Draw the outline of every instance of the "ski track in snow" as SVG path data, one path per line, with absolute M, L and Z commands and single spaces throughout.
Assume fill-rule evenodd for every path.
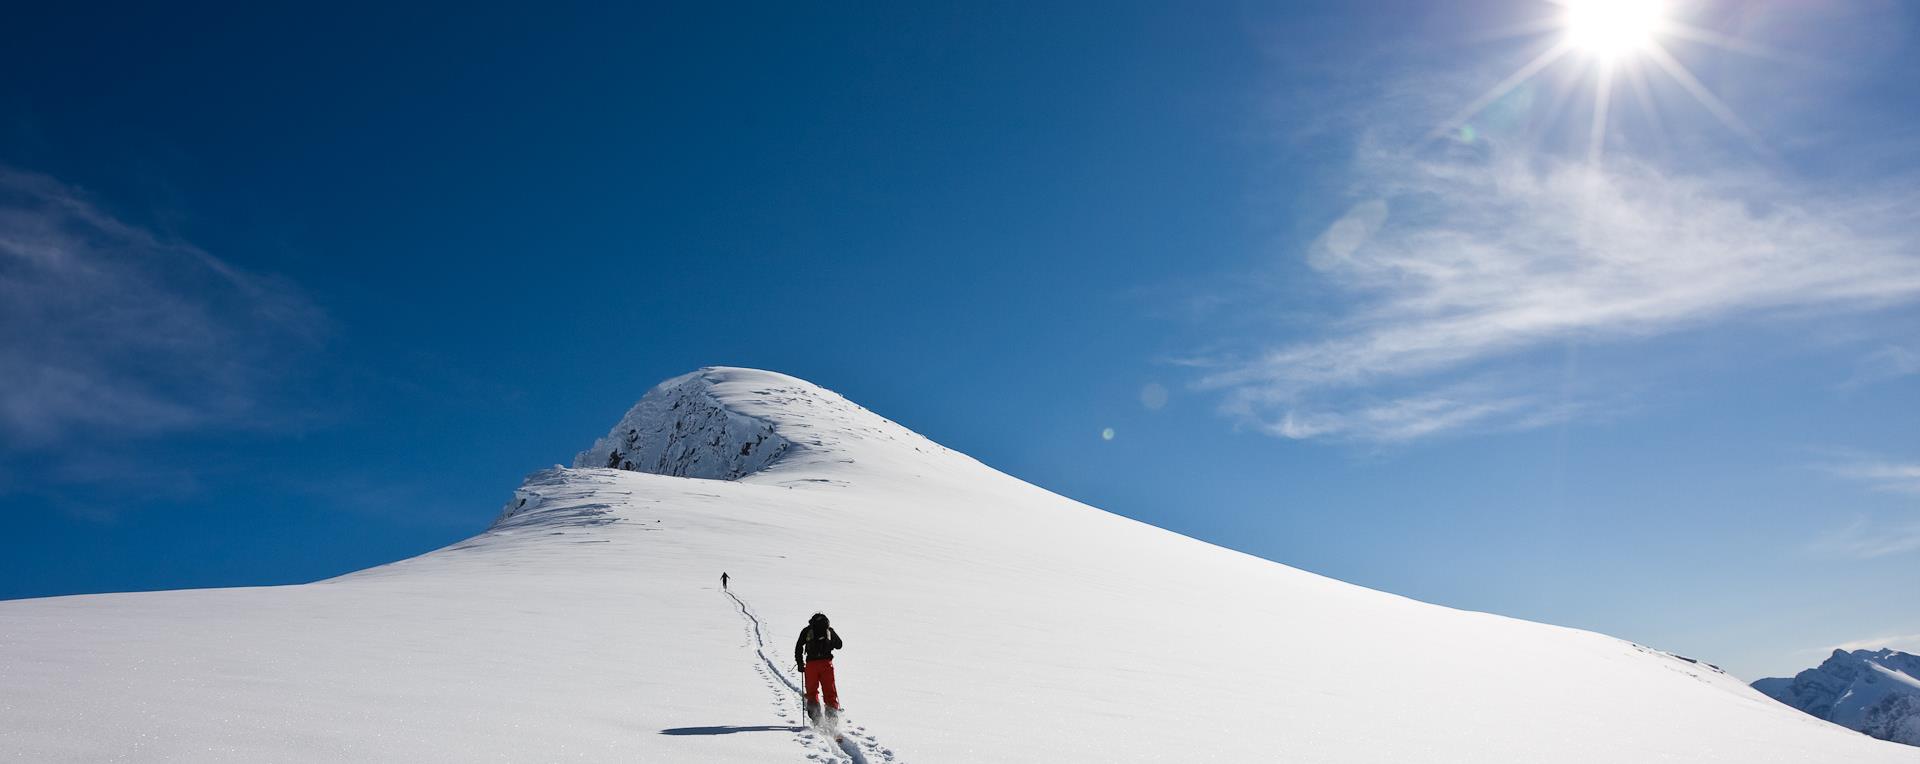
M 811 751 L 807 758 L 814 761 L 850 762 L 854 764 L 904 764 L 890 749 L 883 746 L 860 726 L 853 724 L 844 714 L 840 718 L 840 731 L 842 739 L 836 750 L 829 738 L 791 716 L 798 707 L 799 718 L 804 719 L 804 694 L 802 688 L 781 670 L 768 652 L 760 620 L 740 597 L 730 590 L 722 590 L 736 605 L 747 622 L 747 632 L 752 638 L 758 660 L 754 666 L 776 698 L 774 705 L 784 721 L 797 724 L 796 740 Z

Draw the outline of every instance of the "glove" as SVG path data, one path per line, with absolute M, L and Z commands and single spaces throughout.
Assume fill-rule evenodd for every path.
M 801 664 L 797 664 L 797 672 L 803 674 L 804 674 L 804 663 L 799 663 Z

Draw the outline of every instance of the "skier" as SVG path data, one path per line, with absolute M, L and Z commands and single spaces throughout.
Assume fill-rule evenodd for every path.
M 832 650 L 842 649 L 843 642 L 824 614 L 816 613 L 810 618 L 808 626 L 800 634 L 795 647 L 795 659 L 804 678 L 806 711 L 810 721 L 817 725 L 823 721 L 819 695 L 824 690 L 826 709 L 826 718 L 829 722 L 836 721 L 841 709 L 838 698 L 832 661 Z
M 720 577 L 722 585 L 723 590 L 727 589 L 729 577 L 727 573 L 723 571 L 722 576 Z

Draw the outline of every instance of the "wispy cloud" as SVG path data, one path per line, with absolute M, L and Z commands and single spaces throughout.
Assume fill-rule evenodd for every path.
M 316 342 L 325 324 L 321 313 L 295 289 L 281 281 L 244 272 L 193 245 L 160 236 L 104 212 L 79 191 L 46 176 L 0 167 L 0 440 L 14 447 L 49 446 L 85 430 L 118 438 L 234 422 L 255 413 L 264 391 L 290 356 Z
M 1286 212 L 1315 219 L 1274 228 L 1286 245 L 1219 291 L 1232 296 L 1263 288 L 1264 301 L 1230 312 L 1268 319 L 1265 327 L 1217 326 L 1222 342 L 1183 357 L 1201 388 L 1218 391 L 1225 410 L 1243 425 L 1283 437 L 1399 441 L 1465 431 L 1513 429 L 1614 413 L 1663 384 L 1649 369 L 1685 361 L 1656 356 L 1656 339 L 1754 322 L 1819 328 L 1807 347 L 1865 324 L 1850 317 L 1920 302 L 1920 178 L 1889 163 L 1854 164 L 1873 149 L 1912 151 L 1911 132 L 1810 131 L 1833 123 L 1834 96 L 1861 71 L 1880 71 L 1878 58 L 1842 70 L 1782 64 L 1703 71 L 1708 89 L 1730 88 L 1721 100 L 1768 140 L 1793 142 L 1758 152 L 1682 88 L 1625 78 L 1612 89 L 1612 116 L 1603 120 L 1591 62 L 1570 58 L 1509 90 L 1495 86 L 1556 43 L 1551 35 L 1524 43 L 1425 47 L 1397 38 L 1392 50 L 1363 50 L 1372 65 L 1353 69 L 1330 94 L 1275 99 L 1280 152 L 1350 146 L 1348 162 L 1320 177 L 1328 202 L 1288 195 Z M 1916 360 L 1881 330 L 1840 334 L 1891 348 L 1866 359 L 1854 387 L 1910 373 Z M 1796 28 L 1872 33 L 1842 15 L 1798 13 Z M 1554 357 L 1607 356 L 1609 365 L 1553 374 Z M 1450 12 L 1428 22 L 1470 38 L 1478 22 Z M 1286 189 L 1299 182 L 1298 172 L 1278 175 Z M 1463 107 L 1482 104 L 1462 125 Z
M 1864 483 L 1877 490 L 1920 495 L 1920 464 L 1885 460 L 1876 458 L 1861 457 L 1849 462 L 1825 465 L 1823 469 L 1837 476 Z
M 1443 394 L 1465 371 L 1500 379 L 1497 367 L 1531 351 L 1574 343 L 1626 342 L 1761 314 L 1802 316 L 1861 311 L 1920 300 L 1920 229 L 1909 210 L 1882 197 L 1802 193 L 1762 175 L 1681 175 L 1627 159 L 1612 159 L 1603 167 L 1582 162 L 1481 154 L 1417 158 L 1377 148 L 1363 153 L 1354 170 L 1367 195 L 1306 250 L 1305 259 L 1324 284 L 1350 300 L 1350 310 L 1306 339 L 1239 355 L 1197 359 L 1207 370 L 1199 385 L 1225 392 L 1227 410 L 1266 431 L 1290 437 L 1342 436 L 1396 439 L 1471 427 L 1513 427 L 1552 420 L 1542 414 L 1567 400 L 1526 386 L 1481 385 L 1478 395 Z M 1396 387 L 1403 392 L 1387 401 L 1368 400 Z
M 1339 407 L 1306 408 L 1289 405 L 1288 393 L 1250 386 L 1233 391 L 1223 409 L 1266 434 L 1295 439 L 1338 437 L 1380 442 L 1403 442 L 1451 430 L 1480 427 L 1530 428 L 1558 423 L 1587 412 L 1590 404 L 1548 392 L 1527 391 L 1527 385 L 1515 379 L 1500 379 L 1488 376 L 1451 383 L 1429 390 L 1391 395 L 1354 394 Z M 1284 406 L 1284 412 L 1272 417 L 1270 409 Z
M 1843 391 L 1849 391 L 1913 375 L 1920 374 L 1920 351 L 1898 345 L 1886 345 L 1870 353 L 1861 359 L 1853 375 L 1837 385 Z
M 1854 559 L 1871 559 L 1920 551 L 1920 521 L 1911 514 L 1897 512 L 1891 515 L 1859 515 L 1845 525 L 1815 536 L 1807 546 L 1807 550 L 1818 556 Z M 1920 463 L 1900 462 L 1855 449 L 1827 449 L 1827 457 L 1811 467 L 1878 492 L 1920 496 Z
M 1845 526 L 1817 536 L 1809 546 L 1810 551 L 1822 556 L 1855 559 L 1872 559 L 1920 551 L 1920 522 L 1871 522 L 1864 517 Z
M 1920 654 L 1920 634 L 1907 634 L 1876 637 L 1846 642 L 1827 648 L 1823 653 L 1830 652 L 1835 649 L 1849 651 L 1865 649 L 1870 650 L 1889 648 L 1911 653 Z

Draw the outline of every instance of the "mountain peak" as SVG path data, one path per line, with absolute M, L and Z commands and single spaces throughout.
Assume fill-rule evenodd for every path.
M 663 381 L 647 392 L 606 435 L 575 456 L 574 468 L 609 468 L 673 476 L 733 480 L 763 469 L 789 448 L 791 443 L 776 432 L 771 422 L 747 414 L 728 404 L 740 396 L 729 388 L 757 382 L 777 387 L 814 387 L 794 378 L 753 370 L 708 367 Z
M 794 473 L 845 472 L 909 460 L 958 455 L 824 387 L 790 375 L 758 369 L 711 366 L 665 380 L 646 393 L 608 433 L 574 458 L 574 468 L 607 468 L 680 477 L 738 480 L 770 469 L 792 478 Z
M 1835 650 L 1821 664 L 1791 677 L 1761 679 L 1753 683 L 1754 688 L 1786 704 L 1814 716 L 1883 739 L 1920 746 L 1920 656 L 1885 648 L 1878 650 Z

